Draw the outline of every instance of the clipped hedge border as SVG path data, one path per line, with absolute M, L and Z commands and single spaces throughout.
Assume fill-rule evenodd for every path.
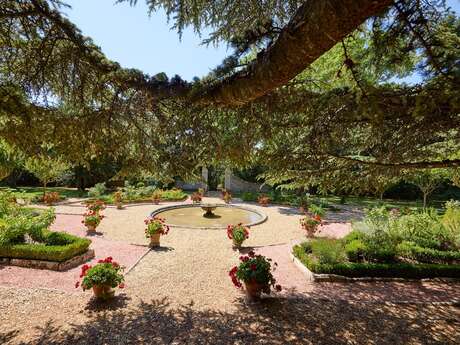
M 27 259 L 47 261 L 63 262 L 74 257 L 85 253 L 91 243 L 91 240 L 75 236 L 62 232 L 55 232 L 47 231 L 45 237 L 59 237 L 62 244 L 46 244 L 46 238 L 44 243 L 33 244 L 23 243 L 4 246 L 0 246 L 0 258 L 21 259 Z
M 432 264 L 387 263 L 352 263 L 354 262 L 331 264 L 320 264 L 312 261 L 309 255 L 303 251 L 301 246 L 297 245 L 293 247 L 293 254 L 303 265 L 315 274 L 324 274 L 355 278 L 367 277 L 388 278 L 420 279 L 433 278 L 453 278 L 460 279 L 460 265 Z

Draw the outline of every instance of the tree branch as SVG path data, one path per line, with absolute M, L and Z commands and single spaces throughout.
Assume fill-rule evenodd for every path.
M 407 162 L 401 163 L 390 163 L 375 161 L 368 161 L 360 159 L 347 156 L 341 156 L 336 154 L 330 153 L 326 154 L 330 156 L 339 159 L 347 161 L 355 162 L 360 164 L 378 166 L 393 168 L 419 169 L 438 168 L 451 168 L 460 167 L 460 159 L 434 161 Z

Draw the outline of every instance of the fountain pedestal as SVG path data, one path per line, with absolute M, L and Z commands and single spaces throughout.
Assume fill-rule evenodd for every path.
M 216 205 L 201 205 L 202 210 L 206 211 L 205 212 L 203 215 L 203 217 L 211 218 L 216 216 L 215 215 L 213 212 L 216 208 Z

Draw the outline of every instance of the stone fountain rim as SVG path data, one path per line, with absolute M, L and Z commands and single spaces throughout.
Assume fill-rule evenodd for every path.
M 193 204 L 171 205 L 162 207 L 150 213 L 150 217 L 154 217 L 165 211 L 174 209 L 189 208 L 200 208 L 204 205 L 211 205 L 217 207 L 236 208 L 255 213 L 261 218 L 249 224 L 242 224 L 245 226 L 249 226 L 249 227 L 261 224 L 267 220 L 267 215 L 253 208 L 245 206 L 238 205 L 220 204 L 213 204 L 207 203 L 203 204 L 198 202 L 197 204 Z M 166 223 L 168 226 L 177 228 L 192 229 L 226 229 L 228 226 L 220 226 L 216 227 L 208 226 L 203 227 L 195 226 L 190 226 L 178 225 Z

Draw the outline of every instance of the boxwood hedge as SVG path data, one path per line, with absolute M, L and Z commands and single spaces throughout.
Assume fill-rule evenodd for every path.
M 3 258 L 29 259 L 62 262 L 84 253 L 88 248 L 91 243 L 91 240 L 75 236 L 62 232 L 55 232 L 44 230 L 44 241 L 41 243 L 23 243 L 6 245 L 0 246 L 0 257 Z
M 332 274 L 350 277 L 388 277 L 414 279 L 433 278 L 439 277 L 460 278 L 460 265 L 454 264 L 449 265 L 445 264 L 429 264 L 423 263 L 419 264 L 401 263 L 364 263 L 346 262 L 331 264 L 321 264 L 312 260 L 310 254 L 305 252 L 305 250 L 302 246 L 296 245 L 293 249 L 293 253 L 311 272 L 319 274 Z

